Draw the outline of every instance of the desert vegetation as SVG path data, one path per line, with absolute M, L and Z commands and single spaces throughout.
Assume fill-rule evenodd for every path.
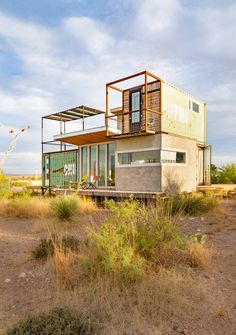
M 217 167 L 216 165 L 212 164 L 211 169 L 211 180 L 213 184 L 236 184 L 236 164 L 228 164 L 222 167 Z
M 188 232 L 184 231 L 181 221 L 207 214 L 219 206 L 219 199 L 211 194 L 203 195 L 195 194 L 164 198 L 152 203 L 145 204 L 132 198 L 122 202 L 106 201 L 104 207 L 98 208 L 93 201 L 76 196 L 67 195 L 54 198 L 33 196 L 27 193 L 15 196 L 2 198 L 0 213 L 1 218 L 15 218 L 19 222 L 30 219 L 34 228 L 33 234 L 40 236 L 31 248 L 28 261 L 34 261 L 34 267 L 46 267 L 50 269 L 57 294 L 52 308 L 42 313 L 36 313 L 7 330 L 5 334 L 76 334 L 126 334 L 126 330 L 133 334 L 153 334 L 156 328 L 161 329 L 167 323 L 174 320 L 180 325 L 190 321 L 193 313 L 198 313 L 204 306 L 206 297 L 198 282 L 198 276 L 212 265 L 215 255 L 215 251 L 204 232 L 197 231 L 198 226 Z

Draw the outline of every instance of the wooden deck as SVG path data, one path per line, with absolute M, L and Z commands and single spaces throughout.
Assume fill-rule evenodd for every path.
M 213 184 L 208 186 L 206 185 L 201 185 L 197 187 L 197 191 L 202 192 L 222 192 L 236 192 L 236 184 Z
M 107 199 L 126 199 L 132 196 L 136 199 L 150 200 L 154 200 L 158 198 L 159 197 L 164 195 L 164 193 L 160 192 L 146 192 L 124 191 L 118 191 L 114 189 L 81 189 L 77 190 L 73 189 L 67 190 L 69 189 L 51 189 L 51 193 L 60 194 L 71 194 L 76 193 L 81 196 L 90 197 L 94 199 L 98 199 L 98 198 L 102 200 Z

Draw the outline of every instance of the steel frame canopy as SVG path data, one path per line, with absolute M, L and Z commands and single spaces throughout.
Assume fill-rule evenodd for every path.
M 89 117 L 104 113 L 104 111 L 93 108 L 86 106 L 82 105 L 80 106 L 68 109 L 67 110 L 48 115 L 43 117 L 43 119 L 48 119 L 56 121 L 60 121 L 65 122 L 72 121 Z
M 88 117 L 94 116 L 105 113 L 104 111 L 86 106 L 82 105 L 59 112 L 48 115 L 42 117 L 41 122 L 41 139 L 42 153 L 44 153 L 44 145 L 53 145 L 60 146 L 60 151 L 62 151 L 62 142 L 54 141 L 56 140 L 49 141 L 45 141 L 44 138 L 44 120 L 49 120 L 56 121 L 60 122 L 60 134 L 64 134 L 66 131 L 66 123 L 70 121 L 82 120 L 82 126 L 84 131 L 84 119 Z M 66 147 L 71 145 L 65 145 L 64 143 L 64 148 L 66 151 Z

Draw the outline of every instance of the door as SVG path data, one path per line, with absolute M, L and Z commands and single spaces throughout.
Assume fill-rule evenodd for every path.
M 208 146 L 204 147 L 204 184 L 207 185 L 211 185 L 211 145 L 206 145 Z
M 141 90 L 136 90 L 138 91 L 132 91 L 130 94 L 130 132 L 139 132 L 141 129 L 141 125 L 142 119 L 141 121 L 142 116 L 141 109 Z
M 204 152 L 203 148 L 198 147 L 197 150 L 197 185 L 203 185 L 204 183 Z

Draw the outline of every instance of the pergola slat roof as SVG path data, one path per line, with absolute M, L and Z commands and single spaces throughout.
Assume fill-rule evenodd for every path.
M 104 113 L 104 111 L 93 108 L 86 106 L 83 105 L 76 107 L 63 111 L 45 116 L 42 118 L 58 121 L 64 121 L 62 122 L 72 121 L 85 118 L 88 117 L 93 116 Z

